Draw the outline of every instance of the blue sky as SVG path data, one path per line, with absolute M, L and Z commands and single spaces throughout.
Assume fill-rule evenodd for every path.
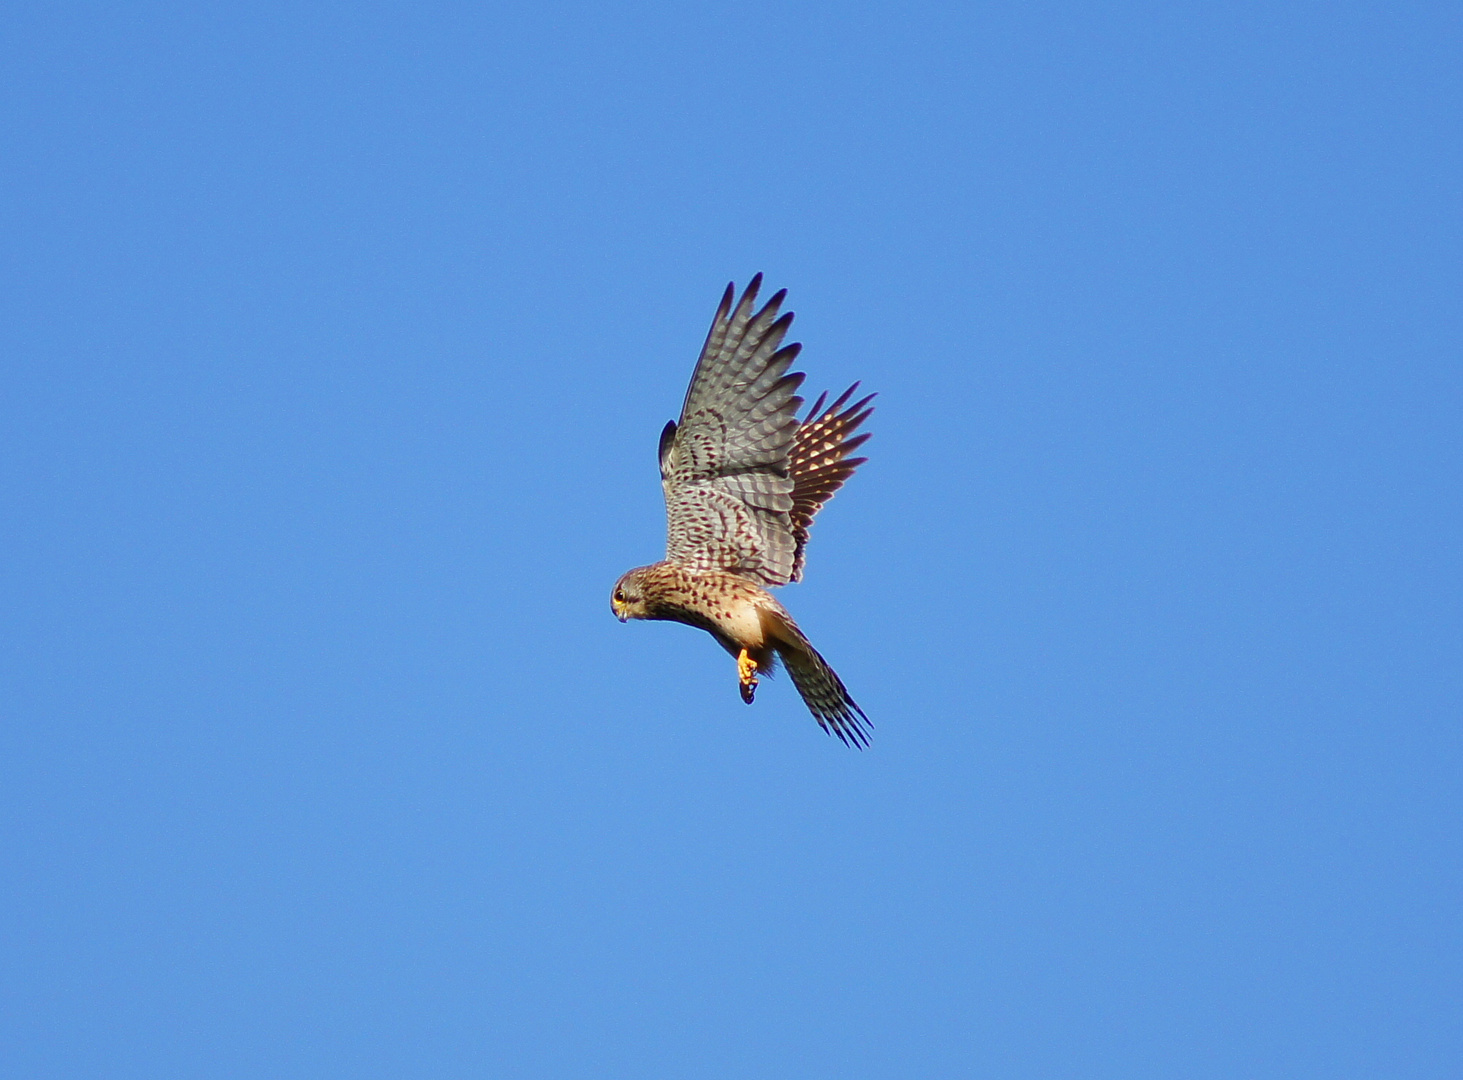
M 739 5 L 8 5 L 0 16 L 0 551 L 0 1074 L 19 1077 L 716 1077 L 1444 1078 L 1456 1075 L 1460 1046 L 1460 711 L 1461 16 L 1452 4 Z M 819 732 L 783 678 L 742 706 L 731 661 L 704 633 L 612 619 L 607 592 L 622 570 L 659 557 L 664 529 L 654 457 L 723 286 L 760 271 L 789 292 L 809 388 L 879 390 L 869 463 L 818 519 L 805 582 L 781 595 L 875 722 L 873 748 L 854 753 Z

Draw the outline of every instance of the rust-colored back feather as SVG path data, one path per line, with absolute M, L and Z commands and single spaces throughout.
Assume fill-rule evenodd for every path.
M 844 408 L 860 384 L 855 383 L 824 410 L 826 393 L 819 396 L 796 433 L 788 453 L 789 476 L 794 482 L 790 518 L 796 546 L 790 581 L 801 581 L 810 528 L 817 511 L 868 458 L 848 456 L 870 437 L 869 433 L 850 437 L 874 410 L 867 405 L 876 395 L 871 394 Z

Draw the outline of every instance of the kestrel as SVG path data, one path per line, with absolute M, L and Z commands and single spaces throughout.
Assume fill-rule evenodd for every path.
M 818 724 L 850 746 L 867 746 L 869 720 L 769 588 L 801 580 L 810 525 L 816 513 L 866 459 L 849 457 L 870 435 L 852 435 L 870 414 L 871 394 L 850 405 L 857 382 L 825 408 L 822 394 L 801 423 L 796 415 L 804 400 L 795 394 L 805 375 L 787 372 L 802 345 L 781 346 L 794 314 L 778 314 L 787 290 L 780 291 L 753 314 L 762 275 L 756 274 L 736 304 L 734 285 L 728 285 L 691 378 L 679 422 L 667 422 L 659 441 L 659 462 L 667 510 L 668 532 L 666 560 L 626 572 L 612 590 L 611 609 L 619 619 L 673 620 L 706 630 L 737 660 L 741 698 L 751 704 L 760 675 L 770 675 L 779 657 Z

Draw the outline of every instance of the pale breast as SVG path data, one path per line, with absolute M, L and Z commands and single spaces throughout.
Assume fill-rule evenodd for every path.
M 759 650 L 765 643 L 761 608 L 781 609 L 775 600 L 761 585 L 742 576 L 721 571 L 695 572 L 670 563 L 662 563 L 648 569 L 645 579 L 648 618 L 679 621 L 708 630 L 724 639 L 723 644 Z
M 743 596 L 728 597 L 725 604 L 715 614 L 716 620 L 728 637 L 747 647 L 760 647 L 763 642 L 763 632 L 759 606 L 753 599 Z

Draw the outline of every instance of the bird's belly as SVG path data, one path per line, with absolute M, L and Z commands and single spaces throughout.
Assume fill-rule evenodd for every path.
M 751 601 L 738 598 L 729 601 L 727 605 L 714 613 L 714 618 L 722 632 L 739 646 L 750 648 L 760 648 L 764 640 L 764 634 L 759 606 Z

